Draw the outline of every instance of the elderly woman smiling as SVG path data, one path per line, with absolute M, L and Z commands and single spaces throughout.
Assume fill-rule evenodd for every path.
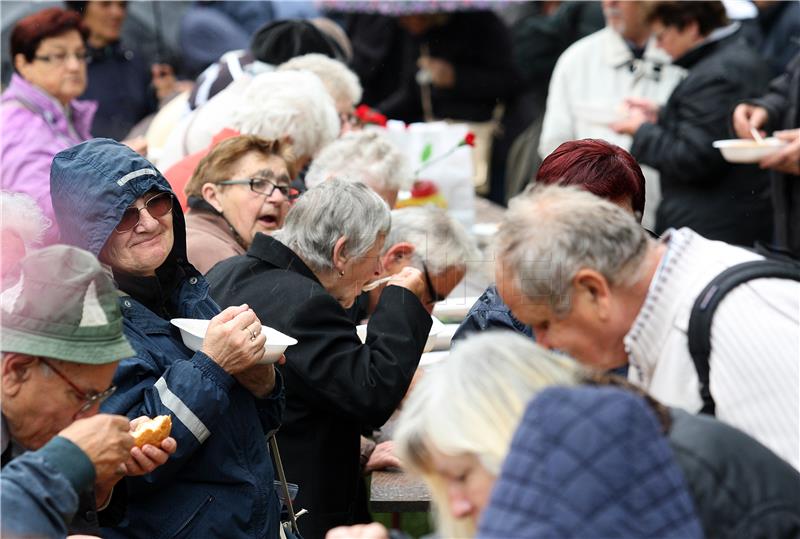
M 432 321 L 420 300 L 427 289 L 419 269 L 407 267 L 394 276 L 385 289 L 369 322 L 365 345 L 358 337 L 350 309 L 364 285 L 381 275 L 380 253 L 391 224 L 388 205 L 366 185 L 333 178 L 307 191 L 290 210 L 283 228 L 272 235 L 257 234 L 246 255 L 234 257 L 217 264 L 208 274 L 213 296 L 224 306 L 246 301 L 262 319 L 269 319 L 270 325 L 300 341 L 286 351 L 287 363 L 280 369 L 286 379 L 287 397 L 286 417 L 278 436 L 287 477 L 301 486 L 295 504 L 310 511 L 299 523 L 305 539 L 321 537 L 328 528 L 353 523 L 364 507 L 358 507 L 360 433 L 364 427 L 379 427 L 388 419 L 403 398 L 420 358 Z
M 184 217 L 165 179 L 151 164 L 127 147 L 107 139 L 94 139 L 59 153 L 53 160 L 51 179 L 55 213 L 62 230 L 62 240 L 92 252 L 110 268 L 120 292 L 125 334 L 137 355 L 121 362 L 113 380 L 119 390 L 103 405 L 103 411 L 136 417 L 171 414 L 178 450 L 169 462 L 153 473 L 129 482 L 128 517 L 120 529 L 109 530 L 104 536 L 173 537 L 180 536 L 277 537 L 280 508 L 264 434 L 278 426 L 283 403 L 282 387 L 273 366 L 258 364 L 265 352 L 260 319 L 244 304 L 221 311 L 208 296 L 208 286 L 201 274 L 186 260 Z M 184 345 L 177 329 L 168 322 L 173 317 L 211 319 L 201 349 L 194 352 Z
M 282 227 L 291 199 L 296 197 L 297 191 L 290 186 L 294 171 L 292 154 L 286 143 L 263 139 L 255 135 L 243 135 L 222 141 L 200 162 L 185 189 L 190 209 L 186 216 L 188 258 L 200 272 L 205 273 L 219 261 L 245 252 L 258 232 L 270 233 Z

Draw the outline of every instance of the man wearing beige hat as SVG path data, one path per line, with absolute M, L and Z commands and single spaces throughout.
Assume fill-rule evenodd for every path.
M 142 418 L 130 422 L 126 417 L 98 413 L 99 404 L 116 390 L 111 383 L 118 361 L 135 354 L 123 334 L 115 287 L 91 253 L 72 247 L 56 245 L 29 254 L 21 263 L 21 279 L 0 297 L 2 370 L 2 427 L 0 431 L 2 458 L 0 501 L 3 511 L 1 535 L 48 537 L 65 535 L 70 532 L 98 532 L 103 513 L 98 518 L 97 505 L 106 510 L 111 500 L 114 487 L 125 475 L 143 475 L 164 463 L 176 447 L 173 438 L 166 438 L 159 448 L 149 445 L 136 449 L 130 431 Z M 119 486 L 120 496 L 112 496 L 116 500 L 124 497 L 124 486 Z

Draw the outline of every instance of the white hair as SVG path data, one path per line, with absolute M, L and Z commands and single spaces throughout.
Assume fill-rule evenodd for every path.
M 391 215 L 387 203 L 367 186 L 361 183 L 334 178 L 309 190 L 301 196 L 288 213 L 283 228 L 274 233 L 273 237 L 294 251 L 313 271 L 330 271 L 334 266 L 332 258 L 336 242 L 341 238 L 346 238 L 345 251 L 349 257 L 361 257 L 373 246 L 380 235 L 388 233 L 391 227 Z
M 450 456 L 475 455 L 488 472 L 497 476 L 508 451 L 514 433 L 529 401 L 540 391 L 554 385 L 573 386 L 581 381 L 585 370 L 568 357 L 545 350 L 526 337 L 509 331 L 490 331 L 475 334 L 456 344 L 447 361 L 424 375 L 404 404 L 394 436 L 398 456 L 411 471 L 422 475 L 429 484 L 434 504 L 438 535 L 442 537 L 467 537 L 473 535 L 475 531 L 468 519 L 455 519 L 448 510 L 446 485 L 431 464 L 431 450 Z
M 357 75 L 342 62 L 319 53 L 311 53 L 295 57 L 278 66 L 277 71 L 298 70 L 310 71 L 320 79 L 338 107 L 342 102 L 352 106 L 360 102 L 362 95 L 362 88 Z
M 0 227 L 4 230 L 10 230 L 18 235 L 27 248 L 38 246 L 41 242 L 45 232 L 52 224 L 35 200 L 26 194 L 4 191 L 0 193 Z
M 238 130 L 241 134 L 255 134 L 267 139 L 282 139 L 289 136 L 295 154 L 299 157 L 311 157 L 337 137 L 340 129 L 339 117 L 332 99 L 318 77 L 309 72 L 302 71 L 265 72 L 254 77 L 245 90 L 240 103 L 232 112 L 231 127 Z
M 451 267 L 466 267 L 477 260 L 479 256 L 476 246 L 462 225 L 441 208 L 428 206 L 424 207 L 409 207 L 392 211 L 392 228 L 385 241 L 382 255 L 399 242 L 408 242 L 416 248 L 412 257 L 412 264 L 421 267 L 419 262 L 424 262 L 428 270 L 433 274 L 441 274 Z
M 354 178 L 365 183 L 377 191 L 408 189 L 413 182 L 412 172 L 406 156 L 383 134 L 376 130 L 349 132 L 322 149 L 311 165 L 305 178 L 306 186 L 311 187 L 321 183 L 330 177 L 339 176 Z
M 519 289 L 525 296 L 550 306 L 557 315 L 565 315 L 570 311 L 572 282 L 578 271 L 585 268 L 593 269 L 603 275 L 610 285 L 628 284 L 639 278 L 640 268 L 651 241 L 647 233 L 629 212 L 610 202 L 575 187 L 533 185 L 511 202 L 496 236 L 497 248 L 496 253 L 503 266 L 510 270 Z

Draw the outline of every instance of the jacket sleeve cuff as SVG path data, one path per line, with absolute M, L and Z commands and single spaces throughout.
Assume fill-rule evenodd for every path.
M 76 444 L 64 437 L 56 436 L 38 451 L 42 458 L 66 477 L 73 487 L 76 493 L 82 492 L 94 484 L 96 475 L 94 465 L 88 457 Z
M 229 374 L 206 354 L 198 350 L 194 355 L 192 359 L 193 363 L 199 368 L 204 375 L 216 383 L 226 391 L 230 391 L 235 383 L 235 378 Z

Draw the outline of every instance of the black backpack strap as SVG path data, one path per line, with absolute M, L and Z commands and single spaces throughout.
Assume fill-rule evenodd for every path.
M 783 261 L 771 260 L 756 260 L 735 265 L 718 274 L 703 290 L 696 299 L 691 312 L 687 334 L 689 350 L 698 375 L 701 396 L 703 401 L 703 406 L 700 412 L 711 415 L 715 415 L 715 404 L 710 392 L 710 366 L 709 361 L 711 350 L 711 325 L 714 314 L 720 303 L 729 292 L 741 284 L 751 280 L 763 278 L 779 278 L 800 281 L 800 266 Z

